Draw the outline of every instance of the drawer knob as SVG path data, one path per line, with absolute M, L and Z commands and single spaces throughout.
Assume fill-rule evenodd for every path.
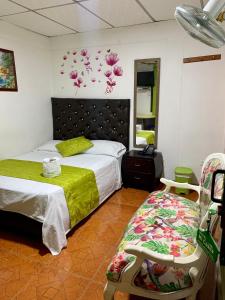
M 138 164 L 135 164 L 136 167 L 140 167 L 142 165 Z
M 134 179 L 138 180 L 142 179 L 139 177 L 134 177 Z

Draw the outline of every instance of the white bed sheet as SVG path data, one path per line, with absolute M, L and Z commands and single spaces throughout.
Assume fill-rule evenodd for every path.
M 140 137 L 136 136 L 136 145 L 147 145 L 147 141 L 146 138 L 142 137 Z
M 57 255 L 67 244 L 66 234 L 70 231 L 70 225 L 69 214 L 64 194 L 64 188 L 49 184 L 10 177 L 0 176 L 0 209 L 10 211 L 17 212 L 27 216 L 43 223 L 42 230 L 42 236 L 43 242 L 53 255 Z M 82 154 L 64 158 L 58 152 L 37 151 L 33 151 L 17 157 L 14 159 L 28 160 L 42 162 L 45 157 L 60 157 L 60 161 L 62 165 L 76 166 L 90 169 L 94 171 L 99 194 L 99 205 L 116 190 L 121 187 L 121 160 L 111 156 L 102 155 Z

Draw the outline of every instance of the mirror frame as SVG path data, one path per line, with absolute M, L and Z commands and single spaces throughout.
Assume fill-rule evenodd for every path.
M 136 148 L 143 148 L 148 145 L 137 145 L 136 142 L 136 124 L 137 100 L 137 63 L 140 62 L 146 62 L 154 64 L 156 64 L 158 69 L 156 81 L 157 94 L 156 101 L 156 109 L 155 128 L 155 142 L 154 144 L 157 149 L 158 139 L 158 126 L 159 106 L 159 101 L 160 73 L 160 65 L 161 59 L 159 58 L 151 58 L 149 59 L 138 59 L 134 60 L 134 100 L 133 105 L 134 103 L 133 112 L 134 110 L 133 121 L 133 146 Z

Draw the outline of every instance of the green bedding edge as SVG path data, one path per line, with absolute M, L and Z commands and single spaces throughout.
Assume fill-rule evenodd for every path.
M 98 206 L 99 202 L 99 195 L 94 172 L 91 170 L 84 168 L 75 167 L 62 165 L 61 167 L 62 171 L 61 175 L 53 178 L 47 178 L 42 175 L 42 163 L 30 161 L 9 159 L 7 160 L 0 160 L 0 175 L 5 176 L 18 178 L 35 181 L 51 184 L 59 186 L 63 188 L 70 216 L 71 228 L 89 214 L 92 210 Z
M 142 137 L 146 139 L 147 144 L 154 144 L 155 140 L 155 133 L 154 131 L 142 130 L 144 131 L 140 131 L 135 135 L 138 137 Z

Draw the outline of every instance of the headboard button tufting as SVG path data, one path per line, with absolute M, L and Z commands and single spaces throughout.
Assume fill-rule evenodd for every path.
M 113 140 L 121 142 L 129 149 L 129 129 L 130 107 L 130 101 L 127 99 L 119 100 L 121 99 L 82 99 L 56 98 L 52 98 L 53 125 L 54 131 L 54 139 L 66 139 L 75 137 L 82 134 L 92 139 L 100 139 Z

